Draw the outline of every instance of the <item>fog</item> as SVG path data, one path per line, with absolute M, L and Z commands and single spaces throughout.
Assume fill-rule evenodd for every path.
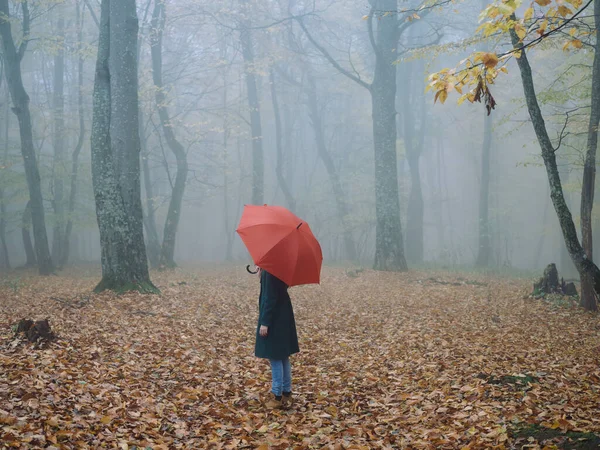
M 467 102 L 457 105 L 455 92 L 442 104 L 427 87 L 429 74 L 456 65 L 469 54 L 486 48 L 500 53 L 511 46 L 507 38 L 473 39 L 484 1 L 426 6 L 417 1 L 399 2 L 398 11 L 388 12 L 388 1 L 215 0 L 137 0 L 138 36 L 139 116 L 141 150 L 139 171 L 126 176 L 140 179 L 145 241 L 151 267 L 157 268 L 172 197 L 182 191 L 179 224 L 175 227 L 174 264 L 250 262 L 247 251 L 235 232 L 244 204 L 286 205 L 309 223 L 321 244 L 326 265 L 374 267 L 377 243 L 376 179 L 375 102 L 393 102 L 396 114 L 380 116 L 396 125 L 397 182 L 403 253 L 409 268 L 481 266 L 492 270 L 539 270 L 554 261 L 565 278 L 575 276 L 551 199 L 547 175 L 527 108 L 515 58 L 489 87 L 498 104 L 488 118 L 484 104 Z M 32 30 L 23 38 L 23 3 L 8 1 L 15 44 L 27 43 L 21 63 L 23 85 L 29 95 L 34 149 L 39 169 L 47 235 L 53 258 L 60 254 L 62 230 L 71 222 L 67 255 L 54 262 L 57 268 L 100 263 L 101 246 L 92 181 L 91 131 L 101 10 L 98 0 L 37 0 L 28 2 Z M 585 142 L 578 124 L 588 115 L 591 52 L 564 52 L 559 46 L 545 45 L 530 54 L 536 88 L 552 140 L 566 135 L 556 153 L 567 203 L 578 225 Z M 7 65 L 3 59 L 1 87 L 0 234 L 5 246 L 0 252 L 4 271 L 34 263 L 27 258 L 26 241 L 35 239 L 27 206 L 30 197 L 22 155 L 20 130 L 6 79 Z M 391 15 L 400 22 L 399 39 L 391 54 L 376 55 L 372 40 L 383 47 L 385 34 L 380 32 Z M 478 256 L 481 243 L 481 189 L 488 184 L 489 254 L 483 262 Z M 395 94 L 373 76 L 392 58 L 396 81 Z M 489 181 L 482 166 L 487 119 L 489 131 Z M 393 200 L 393 177 L 388 174 L 380 195 Z M 393 173 L 388 152 L 379 173 Z M 390 137 L 388 126 L 379 137 L 384 145 Z M 565 111 L 574 112 L 565 132 Z M 407 21 L 405 9 L 420 12 Z M 72 211 L 69 203 L 73 186 L 76 190 Z M 383 263 L 383 270 L 403 269 Z

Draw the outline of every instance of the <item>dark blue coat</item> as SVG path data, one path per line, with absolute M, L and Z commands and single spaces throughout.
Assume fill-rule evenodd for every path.
M 255 357 L 282 360 L 295 353 L 299 353 L 299 347 L 293 310 L 287 286 L 284 282 L 262 269 L 261 276 L 261 287 L 259 299 L 259 317 L 256 332 Z M 259 335 L 260 325 L 268 326 L 268 334 L 265 338 Z

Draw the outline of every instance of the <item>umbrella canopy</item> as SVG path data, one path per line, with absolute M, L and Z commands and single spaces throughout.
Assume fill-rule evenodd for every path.
M 263 206 L 245 205 L 237 231 L 247 248 L 255 264 L 283 281 L 289 286 L 319 283 L 323 257 L 320 245 L 311 230 L 308 224 L 285 208 L 277 206 Z

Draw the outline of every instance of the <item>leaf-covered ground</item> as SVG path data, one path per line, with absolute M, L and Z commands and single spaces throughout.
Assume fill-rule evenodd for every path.
M 296 403 L 290 411 L 266 411 L 261 402 L 270 385 L 268 364 L 253 357 L 254 333 L 257 314 L 258 278 L 248 275 L 243 268 L 186 270 L 152 275 L 163 296 L 89 294 L 99 276 L 95 270 L 64 273 L 59 277 L 41 278 L 21 273 L 0 280 L 0 448 L 166 448 L 353 449 L 390 448 L 440 449 L 483 448 L 592 448 L 595 433 L 600 435 L 600 318 L 574 309 L 524 297 L 531 290 L 531 282 L 475 276 L 463 280 L 455 274 L 431 273 L 388 274 L 368 271 L 355 275 L 340 269 L 326 269 L 322 285 L 291 289 L 302 352 L 293 358 Z M 48 318 L 60 339 L 42 350 L 15 339 L 10 326 L 22 318 Z

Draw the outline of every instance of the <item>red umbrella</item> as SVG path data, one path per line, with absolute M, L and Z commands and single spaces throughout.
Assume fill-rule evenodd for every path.
M 321 267 L 323 258 L 321 248 L 308 224 L 285 208 L 277 206 L 261 206 L 247 205 L 244 209 L 237 231 L 247 248 L 255 264 L 283 281 L 289 286 L 319 283 Z

